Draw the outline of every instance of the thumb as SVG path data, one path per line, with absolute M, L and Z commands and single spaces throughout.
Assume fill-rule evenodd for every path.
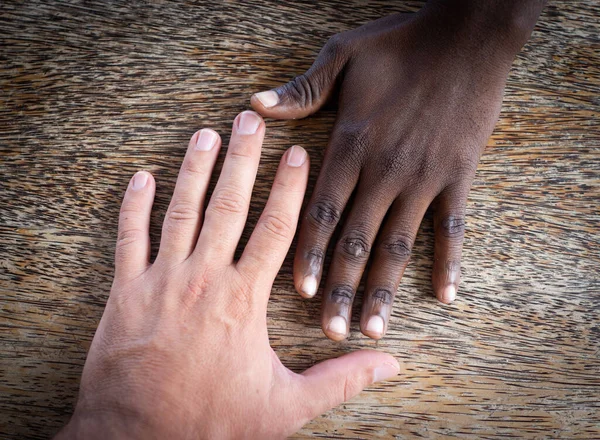
M 296 77 L 286 84 L 274 89 L 257 93 L 251 97 L 251 107 L 263 116 L 278 119 L 294 119 L 306 117 L 320 109 L 327 101 L 334 91 L 338 77 L 344 68 L 347 58 L 345 54 L 346 50 L 342 46 L 340 36 L 336 35 L 329 40 L 322 49 L 316 60 L 307 72 Z
M 322 362 L 308 369 L 298 377 L 300 381 L 298 392 L 299 403 L 306 402 L 306 408 L 305 414 L 307 420 L 313 419 L 328 410 L 354 397 L 366 387 L 376 382 L 382 381 L 397 376 L 400 370 L 400 366 L 394 357 L 388 354 L 373 350 L 360 350 L 340 357 Z

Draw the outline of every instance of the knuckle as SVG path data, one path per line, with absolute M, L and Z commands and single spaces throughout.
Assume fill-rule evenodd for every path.
M 199 300 L 207 296 L 209 287 L 209 280 L 206 273 L 201 273 L 190 277 L 184 284 L 178 299 L 179 303 L 187 310 L 192 310 Z
M 299 193 L 297 186 L 295 181 L 290 180 L 283 178 L 278 178 L 276 177 L 272 184 L 271 193 L 276 191 L 290 196 Z
M 140 239 L 144 234 L 142 230 L 138 228 L 128 228 L 117 231 L 118 233 L 116 245 L 117 251 L 121 251 L 130 247 Z
M 478 161 L 479 157 L 468 154 L 456 159 L 454 166 L 455 173 L 461 178 L 465 178 L 474 176 L 478 165 Z
M 171 222 L 177 224 L 182 222 L 193 221 L 197 219 L 199 215 L 199 211 L 198 207 L 193 205 L 188 202 L 179 201 L 173 204 L 169 209 L 167 215 L 167 222 Z
M 329 294 L 329 298 L 330 302 L 337 304 L 343 305 L 350 306 L 353 300 L 355 294 L 354 290 L 351 286 L 345 285 L 340 285 L 335 287 L 331 290 Z
M 404 149 L 400 148 L 399 149 L 387 150 L 380 155 L 377 160 L 376 167 L 378 179 L 382 182 L 387 182 L 394 181 L 398 176 L 403 175 L 409 162 L 409 159 Z
M 195 177 L 195 178 L 202 177 L 206 175 L 206 171 L 201 162 L 189 158 L 189 157 L 184 160 L 182 167 L 182 171 L 185 173 Z
M 444 263 L 444 270 L 448 273 L 460 273 L 461 269 L 461 261 L 459 260 L 446 260 Z
M 370 143 L 370 134 L 368 129 L 365 124 L 356 123 L 352 121 L 349 121 L 340 128 L 339 128 L 336 134 L 336 143 L 340 144 L 341 148 L 340 148 L 347 160 L 362 160 L 365 156 L 368 150 Z
M 328 65 L 330 69 L 337 71 L 341 70 L 341 69 L 348 57 L 349 53 L 349 39 L 346 33 L 339 33 L 330 37 L 323 47 L 319 55 L 320 60 Z
M 315 81 L 312 81 L 310 77 L 306 74 L 301 74 L 296 77 L 286 85 L 286 94 L 290 96 L 299 104 L 303 107 L 310 107 L 319 98 L 321 91 Z
M 140 212 L 143 210 L 143 205 L 132 200 L 128 200 L 127 202 L 122 205 L 120 212 L 120 220 L 126 220 L 139 217 Z
M 338 33 L 331 36 L 323 47 L 323 53 L 328 56 L 334 58 L 338 56 L 345 49 L 346 41 L 343 34 Z
M 428 156 L 419 161 L 416 165 L 414 169 L 415 176 L 418 181 L 424 181 L 430 179 L 438 173 L 439 173 L 439 166 L 436 162 L 431 160 Z
M 440 230 L 443 236 L 450 238 L 460 238 L 464 235 L 465 227 L 465 220 L 463 215 L 449 214 L 443 217 L 440 223 Z
M 238 215 L 244 213 L 247 204 L 246 199 L 239 191 L 228 188 L 223 188 L 223 189 L 216 191 L 213 195 L 209 204 L 208 210 L 221 215 Z
M 357 231 L 353 231 L 343 236 L 338 243 L 338 247 L 340 254 L 353 260 L 362 262 L 368 258 L 370 251 L 370 241 L 365 233 Z
M 305 259 L 307 260 L 309 269 L 311 274 L 318 274 L 322 266 L 324 257 L 324 250 L 317 248 L 312 248 L 305 253 Z
M 231 142 L 228 149 L 227 154 L 230 159 L 237 160 L 246 160 L 251 159 L 257 150 L 255 143 L 251 140 L 238 138 L 233 142 Z
M 346 378 L 344 382 L 343 393 L 343 400 L 344 402 L 350 399 L 356 395 L 362 390 L 363 386 L 363 379 L 359 376 L 349 374 Z
M 414 241 L 414 240 L 405 235 L 395 235 L 387 238 L 383 240 L 380 247 L 391 256 L 401 261 L 406 261 L 409 259 Z
M 289 215 L 282 212 L 272 212 L 265 215 L 261 222 L 261 227 L 268 231 L 272 237 L 272 238 L 287 241 L 293 234 L 294 228 L 293 221 Z
M 184 297 L 196 299 L 201 297 L 205 295 L 207 289 L 208 283 L 205 276 L 196 276 L 191 278 L 186 282 L 183 294 Z
M 333 229 L 340 219 L 341 213 L 339 208 L 333 203 L 325 200 L 321 200 L 314 203 L 309 210 L 309 217 L 313 220 L 316 225 Z
M 228 315 L 238 318 L 242 318 L 252 314 L 253 306 L 255 299 L 254 292 L 256 291 L 255 287 L 258 282 L 256 274 L 240 273 L 239 276 L 233 276 L 231 283 L 231 300 L 228 306 Z
M 394 295 L 391 290 L 384 288 L 377 288 L 371 293 L 372 301 L 375 303 L 383 305 L 390 305 L 393 303 Z
M 353 120 L 345 120 L 336 126 L 335 130 L 330 140 L 330 155 L 324 164 L 327 168 L 327 176 L 329 182 L 334 181 L 339 184 L 352 184 L 351 180 L 360 173 L 363 165 L 368 156 L 369 148 L 371 144 L 371 135 L 365 123 Z M 329 164 L 335 164 L 333 167 Z

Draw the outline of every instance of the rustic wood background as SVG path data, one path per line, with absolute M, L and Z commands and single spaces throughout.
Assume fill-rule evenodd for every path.
M 248 107 L 250 94 L 277 85 L 306 69 L 328 36 L 393 12 L 419 10 L 421 1 L 186 2 L 146 1 L 37 1 L 3 1 L 0 5 L 0 181 L 0 437 L 47 439 L 67 420 L 75 402 L 81 369 L 111 286 L 114 244 L 120 199 L 132 174 L 141 168 L 154 172 L 158 186 L 153 232 L 156 239 L 189 136 L 199 127 L 213 127 L 227 138 L 234 115 Z M 502 116 L 483 159 L 470 196 L 462 286 L 457 302 L 447 307 L 434 301 L 430 285 L 433 235 L 430 216 L 425 219 L 396 302 L 388 336 L 377 344 L 359 333 L 355 319 L 349 340 L 340 344 L 325 339 L 319 327 L 320 299 L 305 302 L 293 290 L 289 257 L 273 289 L 268 319 L 272 343 L 285 364 L 296 370 L 360 347 L 375 347 L 392 353 L 403 363 L 403 374 L 396 380 L 371 389 L 306 426 L 297 437 L 358 438 L 600 438 L 600 240 L 598 235 L 600 187 L 600 6 L 595 0 L 553 2 L 546 8 L 529 43 L 515 61 L 507 87 Z M 313 159 L 311 187 L 317 174 L 335 113 L 329 109 L 307 120 L 289 122 L 267 121 L 268 131 L 248 227 L 255 223 L 268 194 L 279 156 L 292 142 L 306 146 Z

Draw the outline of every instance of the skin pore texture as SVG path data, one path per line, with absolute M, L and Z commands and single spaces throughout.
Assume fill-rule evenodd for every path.
M 334 36 L 325 45 L 308 71 L 276 89 L 255 94 L 251 99 L 252 107 L 264 116 L 280 119 L 303 118 L 317 111 L 333 96 L 338 96 L 337 117 L 316 185 L 302 219 L 294 267 L 295 287 L 304 298 L 312 298 L 317 292 L 323 276 L 323 260 L 329 246 L 333 247 L 333 257 L 323 286 L 322 329 L 329 338 L 342 341 L 348 334 L 353 300 L 368 261 L 372 265 L 367 275 L 360 324 L 361 332 L 377 340 L 385 334 L 396 294 L 423 216 L 430 205 L 434 212 L 435 246 L 432 279 L 434 293 L 440 302 L 448 304 L 455 300 L 460 280 L 460 262 L 465 226 L 465 205 L 480 157 L 498 119 L 505 84 L 513 59 L 528 38 L 545 2 L 538 0 L 433 0 L 416 14 L 395 14 Z M 340 229 L 339 241 L 330 244 L 335 229 Z M 344 209 L 349 213 L 344 221 L 340 218 Z
M 156 183 L 149 173 L 140 170 L 130 181 L 121 208 L 115 260 L 115 277 L 106 308 L 93 340 L 83 371 L 78 402 L 70 423 L 58 434 L 57 439 L 268 439 L 288 437 L 311 419 L 354 396 L 370 384 L 396 376 L 399 371 L 398 362 L 390 355 L 372 350 L 362 350 L 320 363 L 298 375 L 284 367 L 269 344 L 266 321 L 267 304 L 272 285 L 294 236 L 308 177 L 309 161 L 306 151 L 298 146 L 291 147 L 283 156 L 266 206 L 240 259 L 236 262 L 233 257 L 244 227 L 265 133 L 265 122 L 255 112 L 245 111 L 235 119 L 225 161 L 217 184 L 204 213 L 204 199 L 221 144 L 220 135 L 209 129 L 203 129 L 192 136 L 164 222 L 159 252 L 154 262 L 150 263 L 149 223 Z

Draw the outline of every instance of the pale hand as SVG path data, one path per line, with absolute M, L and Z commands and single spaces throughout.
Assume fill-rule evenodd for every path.
M 392 356 L 372 350 L 359 351 L 317 365 L 298 375 L 284 367 L 270 346 L 266 327 L 266 309 L 271 287 L 293 239 L 307 181 L 309 162 L 304 149 L 295 145 L 284 154 L 267 205 L 239 261 L 234 261 L 234 253 L 245 224 L 266 126 L 257 113 L 246 111 L 235 119 L 230 143 L 220 178 L 205 212 L 203 207 L 211 173 L 221 145 L 220 135 L 209 129 L 199 130 L 191 139 L 164 222 L 159 253 L 154 263 L 150 263 L 149 223 L 156 183 L 148 172 L 138 172 L 130 182 L 121 208 L 116 256 L 116 271 L 112 290 L 84 367 L 79 398 L 73 417 L 57 438 L 158 438 L 162 439 L 281 438 L 293 433 L 309 420 L 355 395 L 373 382 L 397 375 L 400 366 Z

